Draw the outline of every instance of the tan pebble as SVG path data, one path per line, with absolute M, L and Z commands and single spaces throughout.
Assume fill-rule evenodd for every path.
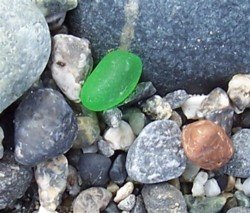
M 108 184 L 110 185 L 107 186 L 107 190 L 113 194 L 114 194 L 119 190 L 119 186 L 115 183 L 112 182 Z
M 227 186 L 225 190 L 225 192 L 229 192 L 232 191 L 235 186 L 235 181 L 236 183 L 235 177 L 231 176 L 228 177 L 228 182 Z
M 234 152 L 232 142 L 225 132 L 222 127 L 208 120 L 202 120 L 190 124 L 186 126 L 183 130 L 182 135 L 182 143 L 185 153 L 190 160 L 204 169 L 208 170 L 212 170 L 217 169 L 225 165 L 229 161 L 232 156 Z
M 127 197 L 133 192 L 134 186 L 132 182 L 128 182 L 118 190 L 116 195 L 114 199 L 114 202 L 118 203 L 122 200 L 123 200 Z

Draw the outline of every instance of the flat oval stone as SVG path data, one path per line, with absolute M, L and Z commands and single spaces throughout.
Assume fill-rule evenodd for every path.
M 141 75 L 142 69 L 142 64 L 141 59 L 137 56 L 129 52 L 118 49 L 107 54 L 96 67 L 87 79 L 82 88 L 81 93 L 81 99 L 84 106 L 91 110 L 96 111 L 100 111 L 108 109 L 113 107 L 117 105 L 126 99 L 132 92 L 135 88 L 138 82 Z
M 152 81 L 161 95 L 177 89 L 187 89 L 188 93 L 203 92 L 207 92 L 219 85 L 224 87 L 233 74 L 240 72 L 243 73 L 249 73 L 250 64 L 249 57 L 249 45 L 248 2 L 241 0 L 230 1 L 206 0 L 202 0 L 194 2 L 191 0 L 166 0 L 162 1 L 144 0 L 121 0 L 117 1 L 109 0 L 101 1 L 83 0 L 79 0 L 78 8 L 69 13 L 66 19 L 70 33 L 79 37 L 85 37 L 91 41 L 95 59 L 100 59 L 109 49 L 120 47 L 127 48 L 141 57 L 144 65 L 143 76 L 144 81 Z
M 43 15 L 36 6 L 36 5 L 29 0 L 14 0 L 10 2 L 9 0 L 0 0 L 0 44 L 1 48 L 0 55 L 0 113 L 23 94 L 38 78 L 43 71 L 49 59 L 51 46 L 50 33 L 47 24 Z

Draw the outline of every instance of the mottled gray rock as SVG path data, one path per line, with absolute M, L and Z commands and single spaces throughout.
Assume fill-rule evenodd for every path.
M 92 55 L 91 54 L 90 45 L 88 40 L 83 38 L 78 38 L 74 36 L 70 35 L 59 34 L 54 36 L 52 41 L 52 53 L 50 67 L 52 74 L 52 76 L 58 86 L 61 90 L 67 97 L 68 99 L 78 103 L 80 102 L 80 93 L 82 85 L 92 69 L 93 63 Z
M 61 197 L 65 189 L 66 189 L 68 173 L 68 163 L 67 158 L 63 155 L 61 155 L 45 162 L 38 164 L 35 171 L 35 175 L 36 181 L 38 185 L 39 199 L 41 207 L 42 207 L 48 211 L 55 211 L 61 201 Z
M 152 82 L 148 81 L 150 82 L 144 82 L 138 83 L 138 84 L 134 91 L 130 94 L 128 98 L 127 97 L 121 105 L 130 105 L 135 104 L 144 99 L 148 98 L 156 93 L 156 89 L 152 83 Z
M 243 193 L 245 192 L 240 191 L 236 191 L 235 194 L 234 194 L 238 202 L 238 205 L 243 207 L 247 207 L 250 208 L 250 197 L 247 196 Z
M 182 175 L 183 180 L 189 182 L 193 182 L 194 179 L 198 173 L 200 169 L 200 167 L 194 164 L 189 160 L 187 160 L 186 165 L 186 167 L 184 173 Z
M 20 198 L 22 197 L 29 186 L 31 182 L 32 176 L 32 169 L 27 167 L 25 167 L 16 163 L 14 159 L 14 155 L 11 153 L 6 151 L 3 158 L 0 161 L 0 210 L 12 204 L 15 200 Z
M 237 177 L 246 178 L 250 177 L 250 157 L 249 159 L 250 153 L 250 129 L 242 129 L 237 132 L 232 136 L 232 140 L 234 148 L 234 153 L 232 158 L 231 159 L 224 168 L 225 173 L 232 176 Z
M 136 201 L 135 205 L 132 210 L 131 213 L 146 213 L 146 211 L 144 203 L 141 195 L 140 195 L 136 197 Z
M 120 109 L 116 107 L 117 108 L 111 108 L 113 109 L 106 110 L 102 112 L 102 116 L 104 120 L 104 121 L 109 127 L 113 127 L 115 128 L 119 126 L 122 118 L 122 113 Z
M 2 144 L 2 142 L 4 138 L 4 133 L 2 128 L 0 126 L 0 159 L 4 158 L 3 157 L 4 152 L 4 148 Z
M 169 103 L 172 109 L 176 109 L 181 107 L 186 100 L 190 97 L 185 90 L 177 90 L 171 93 L 166 94 L 163 98 Z
M 229 96 L 235 107 L 235 110 L 238 114 L 243 112 L 245 108 L 250 108 L 250 74 L 238 74 L 234 76 L 233 77 L 228 84 L 228 90 L 227 92 Z
M 73 148 L 79 149 L 80 148 L 87 147 L 91 145 L 100 138 L 100 130 L 97 117 L 95 113 L 90 116 L 89 115 L 85 116 L 77 116 L 77 120 L 78 130 L 76 139 L 74 141 Z
M 142 111 L 148 115 L 151 119 L 157 120 L 166 119 L 170 118 L 172 111 L 170 104 L 164 99 L 158 95 L 154 95 L 154 96 L 146 100 L 146 101 L 142 106 Z
M 178 126 L 181 127 L 183 122 L 182 119 L 182 118 L 178 112 L 174 111 L 172 111 L 172 113 L 169 119 L 170 120 L 171 120 L 177 123 Z
M 119 154 L 113 162 L 113 163 L 110 169 L 109 174 L 110 178 L 113 182 L 118 184 L 121 185 L 124 183 L 127 177 L 127 174 L 125 166 L 126 159 L 126 155 L 124 154 Z
M 119 209 L 124 211 L 128 211 L 132 210 L 133 206 L 134 208 L 135 203 L 136 199 L 135 201 L 135 195 L 133 194 L 131 194 L 123 200 L 119 202 L 118 207 Z
M 88 153 L 87 154 L 83 154 L 80 158 L 78 167 L 84 185 L 89 186 L 104 186 L 108 183 L 109 179 L 109 171 L 111 164 L 111 160 L 105 156 L 100 154 Z
M 97 146 L 98 144 L 98 149 L 100 153 L 108 157 L 112 157 L 110 156 L 114 155 L 114 151 L 111 147 L 110 143 L 108 143 L 108 142 L 104 140 L 100 140 L 99 142 L 98 140 Z
M 235 207 L 227 211 L 227 213 L 250 213 L 250 208 L 240 207 Z
M 112 195 L 110 192 L 103 188 L 99 187 L 94 187 L 90 188 L 81 192 L 74 201 L 73 204 L 73 213 L 82 213 L 99 212 L 102 210 L 104 210 L 110 201 L 112 197 Z
M 11 1 L 5 0 L 1 0 L 0 5 L 0 42 L 1 46 L 0 61 L 0 89 L 1 93 L 0 98 L 1 99 L 0 106 L 0 113 L 23 94 L 39 77 L 43 71 L 48 61 L 50 53 L 51 44 L 49 30 L 46 22 L 42 14 L 30 0 L 15 0 Z
M 60 30 L 60 29 L 62 26 L 65 20 L 66 14 L 66 12 L 62 12 L 57 14 L 56 14 L 46 17 L 46 20 L 48 24 L 50 31 L 55 31 Z M 57 34 L 59 34 L 58 32 Z M 67 32 L 66 34 L 68 34 Z
M 82 37 L 86 37 L 91 41 L 93 48 L 95 57 L 99 60 L 111 49 L 119 47 L 125 49 L 129 49 L 140 56 L 143 62 L 143 73 L 142 80 L 147 80 L 152 81 L 161 95 L 177 89 L 184 88 L 190 93 L 197 92 L 207 92 L 219 85 L 224 86 L 232 75 L 238 72 L 248 73 L 250 68 L 249 55 L 250 44 L 248 40 L 249 35 L 248 22 L 248 2 L 243 0 L 235 0 L 234 2 L 211 0 L 212 1 L 202 0 L 195 3 L 191 0 L 167 0 L 163 1 L 141 0 L 132 0 L 128 1 L 122 0 L 115 2 L 111 0 L 102 1 L 80 0 L 77 9 L 69 13 L 67 21 L 70 33 Z
M 186 204 L 181 192 L 173 186 L 167 183 L 158 183 L 160 184 L 145 185 L 142 190 L 142 194 L 146 209 L 148 213 L 155 213 L 153 212 L 162 213 L 170 213 L 174 212 L 179 213 L 186 213 L 187 209 Z
M 77 126 L 76 119 L 71 108 L 66 102 L 61 94 L 57 91 L 50 89 L 38 89 L 38 90 L 30 92 L 22 101 L 16 111 L 15 116 L 15 159 L 20 163 L 26 165 L 35 165 L 46 160 L 60 155 L 68 151 L 71 147 L 76 136 L 77 130 Z
M 67 190 L 71 196 L 75 196 L 78 195 L 81 189 L 80 184 L 81 186 L 82 181 L 80 176 L 77 171 L 73 166 L 69 165 L 68 164 L 68 169 L 67 186 Z
M 77 5 L 78 0 L 31 0 L 34 2 L 44 15 L 45 16 L 49 16 L 60 13 L 69 11 L 70 10 L 74 9 Z
M 127 155 L 126 163 L 126 167 L 129 177 L 136 181 L 144 183 L 154 183 L 161 182 L 176 178 L 180 176 L 184 172 L 186 165 L 186 159 L 182 148 L 180 139 L 181 135 L 181 131 L 175 122 L 168 120 L 161 120 L 159 121 L 155 121 L 149 124 L 145 127 L 132 145 L 131 145 Z

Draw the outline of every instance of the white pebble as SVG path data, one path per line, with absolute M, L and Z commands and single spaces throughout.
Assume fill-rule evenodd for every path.
M 130 126 L 127 122 L 123 121 L 122 120 L 118 128 L 110 128 L 106 131 L 104 135 L 104 139 L 111 143 L 110 144 L 113 150 L 122 150 L 126 151 L 134 141 L 135 140 L 135 136 Z
M 244 192 L 246 196 L 250 197 L 250 177 L 248 178 L 244 181 L 244 182 L 242 186 L 243 190 L 243 192 Z
M 241 178 L 237 178 L 235 184 L 235 188 L 240 191 L 243 191 L 243 185 L 241 181 Z
M 221 190 L 219 186 L 217 181 L 213 178 L 211 179 L 210 179 L 206 182 L 204 187 L 205 191 L 205 195 L 208 197 L 214 197 L 220 194 L 221 192 Z
M 203 196 L 205 194 L 205 190 L 204 186 L 208 179 L 208 174 L 205 172 L 202 171 L 198 173 L 194 180 L 192 189 L 191 192 L 192 190 L 192 194 L 194 197 Z
M 114 198 L 114 202 L 118 203 L 122 200 L 123 200 L 131 194 L 134 188 L 134 186 L 132 182 L 128 182 L 118 190 L 115 197 Z

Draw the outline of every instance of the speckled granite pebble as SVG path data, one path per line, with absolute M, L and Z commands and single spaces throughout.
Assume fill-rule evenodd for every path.
M 80 0 L 77 9 L 69 13 L 66 21 L 69 27 L 69 32 L 80 37 L 87 37 L 92 43 L 95 57 L 99 59 L 105 55 L 108 50 L 119 47 L 130 50 L 138 55 L 142 58 L 144 67 L 143 80 L 151 80 L 161 95 L 165 95 L 165 93 L 176 89 L 185 88 L 189 92 L 207 92 L 219 85 L 225 86 L 231 75 L 239 72 L 246 73 L 250 72 L 249 51 L 250 47 L 248 26 L 248 2 L 244 0 L 227 1 L 207 0 L 194 1 L 190 0 L 170 0 L 160 1 L 144 0 L 114 1 L 110 0 L 102 1 Z
M 143 183 L 156 183 L 166 181 L 180 176 L 184 172 L 186 165 L 186 158 L 182 149 L 180 140 L 181 132 L 179 128 L 175 122 L 168 120 L 161 120 L 152 122 L 145 127 L 134 142 L 130 147 L 127 156 L 126 163 L 126 167 L 129 177 L 136 181 Z
M 72 110 L 63 97 L 59 92 L 52 89 L 37 89 L 39 90 L 32 91 L 24 98 L 18 107 L 15 114 L 15 159 L 20 163 L 26 165 L 35 165 L 46 160 L 60 155 L 68 151 L 71 147 L 76 136 L 77 130 L 77 125 L 75 117 Z
M 6 151 L 3 158 L 0 161 L 0 210 L 12 204 L 15 200 L 20 198 L 22 197 L 29 186 L 31 182 L 32 176 L 32 172 L 31 168 L 25 167 L 16 163 L 14 157 L 15 156 L 11 153 Z
M 234 154 L 232 158 L 224 168 L 225 173 L 231 175 L 235 177 L 247 178 L 250 177 L 250 157 L 249 159 L 250 153 L 250 129 L 243 129 L 239 131 L 232 137 L 232 140 L 235 151 Z
M 190 97 L 185 90 L 177 90 L 171 93 L 166 94 L 164 97 L 164 98 L 170 105 L 172 109 L 180 108 L 186 100 Z
M 50 54 L 51 44 L 49 30 L 46 22 L 42 14 L 35 5 L 29 0 L 11 0 L 11 4 L 9 0 L 0 0 L 0 44 L 1 48 L 0 57 L 0 100 L 1 98 L 0 107 L 0 113 L 7 107 L 21 96 L 39 77 L 43 71 L 48 61 Z
M 161 184 L 157 184 L 145 185 L 142 190 L 142 194 L 146 209 L 148 213 L 153 213 L 157 212 L 162 213 L 170 213 L 174 212 L 179 213 L 186 213 L 187 209 L 185 201 L 183 196 L 181 192 L 173 186 L 167 183 L 159 183 Z

